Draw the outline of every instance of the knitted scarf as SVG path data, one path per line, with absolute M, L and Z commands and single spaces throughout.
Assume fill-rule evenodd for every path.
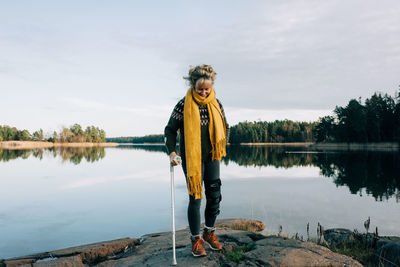
M 226 133 L 225 124 L 219 104 L 216 100 L 214 90 L 212 87 L 209 97 L 205 98 L 196 93 L 193 89 L 189 89 L 186 95 L 184 106 L 184 133 L 186 157 L 187 177 L 188 193 L 198 199 L 203 198 L 202 191 L 201 162 L 202 164 L 201 153 L 201 133 L 200 114 L 198 105 L 207 105 L 210 120 L 209 125 L 209 135 L 212 147 L 212 160 L 221 160 L 222 157 L 226 155 Z

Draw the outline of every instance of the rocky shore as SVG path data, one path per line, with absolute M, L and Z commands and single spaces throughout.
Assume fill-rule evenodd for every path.
M 191 255 L 191 246 L 189 238 L 188 229 L 183 229 L 176 232 L 176 252 L 178 266 L 283 266 L 364 266 L 350 257 L 335 253 L 326 247 L 310 242 L 274 235 L 267 236 L 257 233 L 266 227 L 259 221 L 239 219 L 217 220 L 217 235 L 224 247 L 223 251 L 217 252 L 207 249 L 207 257 L 195 258 Z M 127 266 L 170 266 L 172 262 L 172 245 L 170 232 L 165 232 L 145 235 L 139 238 L 126 238 L 46 252 L 26 256 L 0 260 L 0 267 L 29 266 L 37 267 L 78 266 L 120 267 Z M 329 243 L 350 240 L 355 237 L 352 232 L 344 229 L 331 229 L 324 231 L 325 241 Z M 388 253 L 381 249 L 386 246 L 396 254 L 396 249 L 400 249 L 400 238 L 385 241 L 381 240 L 379 245 L 381 255 Z M 387 262 L 382 262 L 382 266 L 399 266 L 391 265 Z M 396 261 L 395 257 L 390 259 Z
M 379 236 L 377 231 L 374 233 L 359 233 L 357 230 L 351 231 L 347 229 L 338 228 L 334 229 L 328 229 L 323 232 L 323 242 L 326 242 L 328 246 L 332 248 L 351 249 L 357 252 L 353 253 L 364 254 L 364 257 L 368 259 L 369 266 L 390 267 L 396 267 L 400 266 L 400 237 L 392 236 Z

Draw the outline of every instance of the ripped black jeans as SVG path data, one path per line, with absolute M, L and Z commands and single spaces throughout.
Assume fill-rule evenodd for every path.
M 210 161 L 202 162 L 202 178 L 205 190 L 206 203 L 205 214 L 205 225 L 208 227 L 214 227 L 217 216 L 220 212 L 219 208 L 220 206 L 220 201 L 222 200 L 221 191 L 220 168 L 220 161 L 216 160 Z M 201 199 L 196 200 L 193 196 L 189 195 L 189 203 L 187 212 L 189 227 L 192 235 L 200 235 L 200 224 L 201 218 L 200 213 Z M 186 163 L 184 160 L 182 163 L 182 167 L 186 178 L 187 176 L 186 167 Z

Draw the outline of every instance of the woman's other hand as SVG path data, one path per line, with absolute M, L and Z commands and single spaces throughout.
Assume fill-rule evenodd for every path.
M 169 156 L 170 157 L 170 161 L 171 165 L 175 166 L 181 164 L 181 159 L 175 152 L 171 152 Z

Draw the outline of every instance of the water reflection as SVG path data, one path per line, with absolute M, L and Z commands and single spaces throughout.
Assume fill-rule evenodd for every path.
M 268 146 L 229 146 L 227 151 L 227 155 L 224 159 L 225 164 L 228 164 L 230 160 L 236 163 L 241 166 L 272 166 L 277 167 L 290 168 L 294 166 L 312 166 L 315 158 L 315 153 L 307 153 L 310 151 L 306 151 L 304 147 L 291 147 L 289 151 L 287 147 L 277 146 L 278 147 Z M 302 152 L 308 152 L 306 153 L 300 153 Z
M 43 152 L 44 151 L 40 149 L 36 150 L 9 150 L 5 149 L 5 150 L 0 149 L 0 161 L 6 162 L 19 158 L 26 159 L 30 157 L 32 155 L 36 155 L 35 157 L 42 159 Z M 35 153 L 32 152 L 35 151 Z
M 320 172 L 323 176 L 333 178 L 333 182 L 338 186 L 344 186 L 348 187 L 351 193 L 362 195 L 364 191 L 369 195 L 380 201 L 395 197 L 397 202 L 400 202 L 400 154 L 393 152 L 373 152 L 369 151 L 365 152 L 360 151 L 356 152 L 323 152 L 312 150 L 302 147 L 280 147 L 262 146 L 258 147 L 238 146 L 229 146 L 227 149 L 227 155 L 223 160 L 226 166 L 232 161 L 240 166 L 273 166 L 277 168 L 289 168 L 297 166 L 305 167 L 310 166 L 319 168 Z M 60 156 L 63 161 L 68 161 L 74 164 L 80 164 L 84 158 L 88 162 L 94 162 L 104 158 L 106 153 L 104 147 L 75 147 L 73 148 L 62 147 L 58 148 L 25 150 L 0 150 L 0 160 L 5 162 L 19 158 L 25 159 L 31 156 L 42 159 L 45 153 L 55 157 Z M 167 153 L 164 145 L 123 145 L 112 149 L 127 150 L 144 150 L 150 152 L 156 152 Z
M 164 152 L 166 155 L 167 153 L 166 147 L 165 145 L 161 145 L 141 144 L 132 144 L 134 145 L 129 144 L 127 145 L 121 144 L 118 146 L 114 148 L 117 149 L 127 149 L 140 150 L 144 150 L 150 152 Z
M 362 195 L 362 189 L 365 189 L 366 193 L 371 195 L 377 200 L 388 199 L 395 195 L 397 203 L 400 199 L 400 154 L 387 152 L 346 152 L 348 153 L 322 154 L 317 154 L 315 165 L 320 168 L 322 175 L 333 178 L 334 183 L 339 186 L 347 186 L 352 193 Z
M 295 166 L 314 166 L 315 156 L 312 151 L 308 151 L 303 147 L 291 147 L 289 152 L 287 147 L 278 146 L 274 147 L 268 146 L 238 146 L 232 145 L 227 147 L 227 155 L 223 160 L 227 166 L 231 160 L 241 166 L 271 166 L 289 168 Z M 153 152 L 160 152 L 167 153 L 166 149 L 164 145 L 123 145 L 116 148 L 121 149 L 130 149 L 143 150 Z
M 0 161 L 7 162 L 19 158 L 26 159 L 31 156 L 37 158 L 41 160 L 43 159 L 44 154 L 53 156 L 54 158 L 58 156 L 61 157 L 63 162 L 68 161 L 76 165 L 81 163 L 84 158 L 88 162 L 95 162 L 100 160 L 104 158 L 106 154 L 104 147 L 59 147 L 57 148 L 40 149 L 22 150 L 4 150 L 0 149 Z
M 395 197 L 397 202 L 400 202 L 400 160 L 400 154 L 395 152 L 379 152 L 365 151 L 349 152 L 345 151 L 333 152 L 324 152 L 309 149 L 305 147 L 263 146 L 229 146 L 227 149 L 227 155 L 223 160 L 226 166 L 230 162 L 234 162 L 240 166 L 273 166 L 277 168 L 289 168 L 299 166 L 304 167 L 309 166 L 318 167 L 323 176 L 333 178 L 333 182 L 338 186 L 347 186 L 352 194 L 357 194 L 361 195 L 365 191 L 368 195 L 372 195 L 376 200 L 380 201 Z M 165 146 L 143 145 L 133 145 L 126 148 L 140 149 L 148 151 L 156 151 L 166 153 Z

